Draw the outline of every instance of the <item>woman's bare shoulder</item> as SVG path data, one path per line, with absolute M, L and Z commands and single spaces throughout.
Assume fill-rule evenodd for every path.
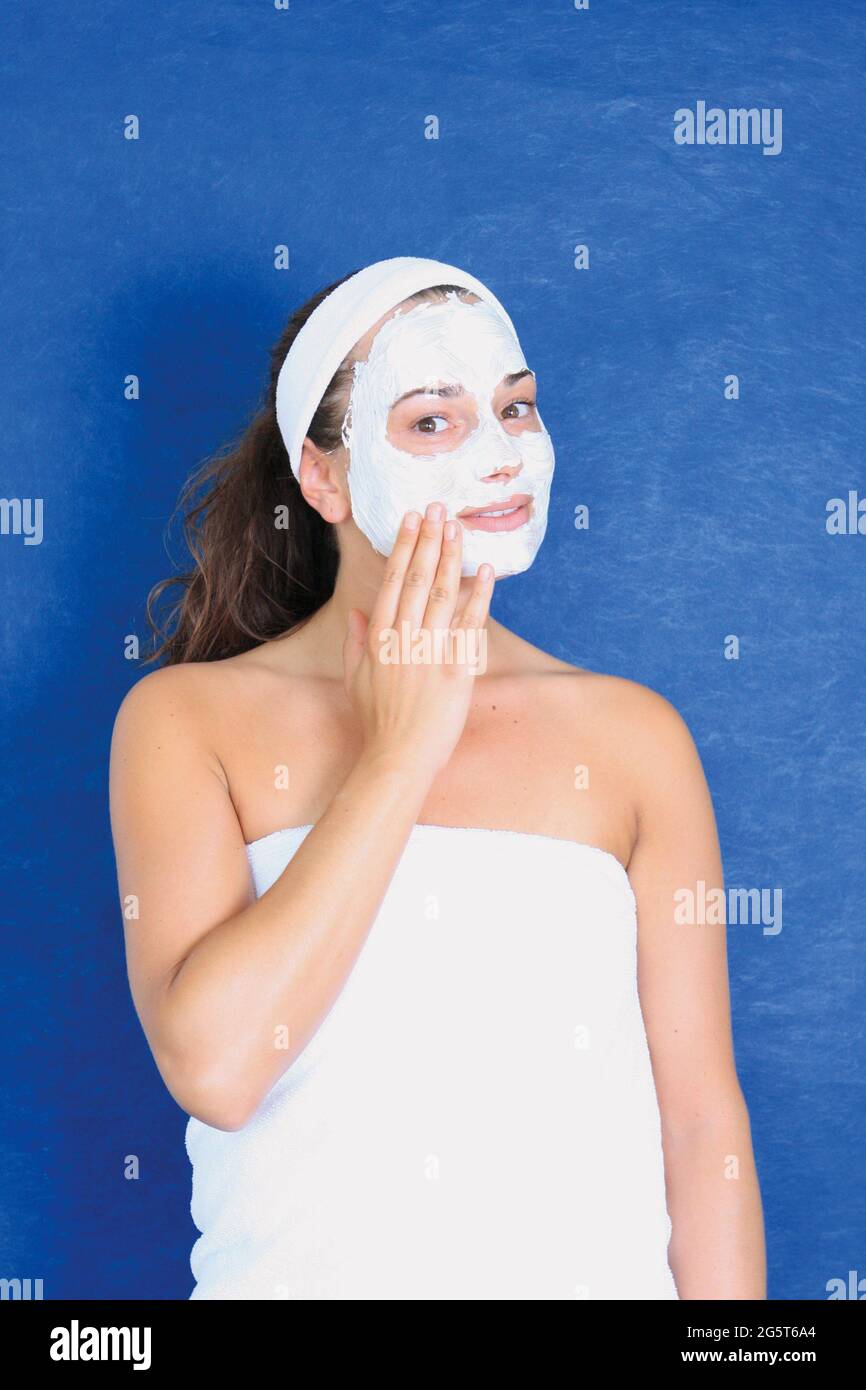
M 293 676 L 293 662 L 289 659 L 294 649 L 291 644 L 267 641 L 234 656 L 209 661 L 185 661 L 157 668 L 141 677 L 130 689 L 121 706 L 149 707 L 154 710 L 164 707 L 179 708 L 192 703 L 202 714 L 204 706 L 235 697 L 240 689 L 279 673 L 284 678 Z M 282 652 L 279 664 L 274 660 L 273 654 L 278 646 Z
M 648 685 L 627 677 L 574 665 L 534 648 L 538 655 L 526 672 L 547 677 L 544 683 L 558 712 L 566 721 L 575 718 L 583 725 L 588 719 L 597 730 L 605 730 L 617 739 L 626 739 L 629 752 L 640 756 L 645 763 L 664 756 L 679 745 L 687 750 L 692 742 L 687 724 L 675 705 L 663 693 Z
M 262 673 L 250 659 L 251 652 L 242 656 L 213 661 L 182 662 L 158 668 L 141 676 L 124 696 L 115 718 L 115 739 L 127 732 L 139 733 L 146 729 L 153 733 L 166 729 L 194 734 L 200 743 L 207 744 L 212 730 L 236 700 L 241 690 L 252 681 L 262 678 Z
M 146 737 L 149 742 L 165 735 L 190 740 L 207 753 L 215 754 L 257 710 L 267 707 L 268 701 L 291 694 L 298 709 L 314 687 L 302 660 L 293 660 L 294 650 L 289 643 L 266 642 L 243 653 L 213 661 L 182 662 L 158 668 L 140 677 L 122 699 L 115 721 L 113 742 Z
M 219 760 L 214 754 L 212 689 L 219 683 L 212 676 L 204 676 L 194 663 L 179 663 L 154 670 L 140 677 L 124 696 L 117 711 L 112 732 L 110 760 L 112 791 L 128 778 L 141 778 L 143 769 L 159 760 L 161 766 L 171 765 L 188 770 L 191 758 L 196 765 L 203 763 L 220 773 Z
M 226 685 L 225 667 L 230 663 L 221 662 L 183 662 L 158 668 L 139 677 L 124 696 L 117 713 L 116 724 L 152 717 L 174 718 L 196 709 L 201 716 L 209 702 L 217 698 Z
M 678 712 L 667 698 L 655 689 L 632 679 L 577 665 L 559 658 L 527 641 L 512 631 L 507 630 L 507 649 L 509 660 L 526 675 L 547 675 L 564 677 L 564 697 L 569 698 L 568 691 L 572 688 L 586 698 L 603 702 L 612 715 L 620 714 L 633 717 L 640 715 L 664 719 L 666 713 L 671 720 L 679 717 Z
M 701 759 L 688 723 L 672 701 L 655 688 L 630 678 L 600 672 L 575 669 L 570 679 L 571 695 L 567 703 L 578 728 L 592 728 L 625 768 L 637 802 L 651 801 L 662 786 L 702 782 L 703 778 Z

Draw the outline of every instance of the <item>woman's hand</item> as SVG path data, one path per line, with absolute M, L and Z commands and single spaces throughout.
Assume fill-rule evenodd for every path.
M 387 565 L 369 621 L 359 609 L 351 609 L 343 651 L 345 685 L 364 729 L 365 751 L 411 761 L 414 766 L 426 767 L 432 778 L 447 763 L 463 731 L 471 701 L 494 584 L 494 571 L 488 563 L 480 566 L 465 604 L 460 605 L 462 528 L 456 520 L 443 524 L 445 508 L 432 502 L 423 521 L 417 513 L 407 513 Z M 421 649 L 421 659 L 411 657 Z

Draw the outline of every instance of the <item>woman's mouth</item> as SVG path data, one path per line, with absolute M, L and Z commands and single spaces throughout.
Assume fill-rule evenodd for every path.
M 457 518 L 468 529 L 491 532 L 514 531 L 529 521 L 532 498 L 526 494 L 519 494 L 505 499 L 500 504 L 481 508 L 465 509 L 457 514 Z

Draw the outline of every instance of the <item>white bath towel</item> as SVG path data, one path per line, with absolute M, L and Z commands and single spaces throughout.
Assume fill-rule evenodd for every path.
M 422 824 L 414 827 L 372 928 L 343 990 L 316 1033 L 241 1131 L 220 1131 L 190 1117 L 185 1140 L 193 1169 L 191 1214 L 201 1234 L 192 1249 L 193 1299 L 677 1299 L 667 1254 L 671 1225 L 666 1207 L 660 1117 L 636 986 L 636 899 L 620 861 L 598 848 L 544 835 Z M 247 847 L 258 896 L 275 881 L 312 826 L 277 831 Z

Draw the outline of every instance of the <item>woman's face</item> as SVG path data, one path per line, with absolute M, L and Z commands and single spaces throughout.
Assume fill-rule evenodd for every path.
M 458 517 L 463 527 L 463 574 L 474 575 L 481 561 L 490 561 L 497 576 L 521 572 L 531 564 L 544 536 L 554 457 L 552 444 L 537 409 L 535 381 L 511 328 L 492 307 L 474 297 L 469 302 L 453 294 L 443 302 L 402 305 L 374 326 L 359 344 L 354 380 L 342 436 L 347 452 L 347 479 L 354 521 L 379 553 L 389 554 L 406 510 L 423 511 L 430 501 L 443 501 L 448 517 Z

